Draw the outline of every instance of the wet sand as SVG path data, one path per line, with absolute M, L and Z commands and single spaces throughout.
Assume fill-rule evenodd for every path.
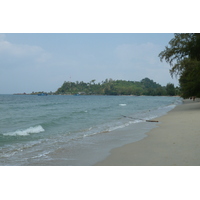
M 158 127 L 153 129 L 147 133 L 148 136 L 141 140 L 115 149 L 111 150 L 110 155 L 104 160 L 97 163 L 96 162 L 96 166 L 199 166 L 200 164 L 200 103 L 198 98 L 196 101 L 188 100 L 184 100 L 183 104 L 176 106 L 174 109 L 163 116 L 155 119 L 159 121 L 157 125 Z M 155 123 L 153 122 L 145 122 L 148 123 Z

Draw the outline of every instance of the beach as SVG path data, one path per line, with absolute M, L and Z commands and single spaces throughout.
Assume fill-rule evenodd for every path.
M 200 120 L 200 102 L 198 98 L 194 101 L 188 99 L 183 101 L 183 104 L 177 106 L 172 110 L 165 115 L 155 119 L 153 119 L 159 121 L 156 128 L 154 128 L 147 133 L 147 137 L 139 141 L 128 144 L 118 148 L 112 149 L 109 156 L 105 159 L 95 164 L 97 166 L 200 166 Z M 157 123 L 155 122 L 145 122 L 148 123 Z M 129 131 L 131 131 L 131 125 Z

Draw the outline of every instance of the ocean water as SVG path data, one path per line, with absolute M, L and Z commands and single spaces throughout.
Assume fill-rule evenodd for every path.
M 165 114 L 183 101 L 178 97 L 122 96 L 71 96 L 51 95 L 47 96 L 25 95 L 0 95 L 0 165 L 12 166 L 29 165 L 42 165 L 46 166 L 51 165 L 79 166 L 88 165 L 92 165 L 108 156 L 111 149 L 132 142 L 140 140 L 146 136 L 145 133 L 152 128 L 156 126 L 155 123 L 149 123 L 145 121 Z

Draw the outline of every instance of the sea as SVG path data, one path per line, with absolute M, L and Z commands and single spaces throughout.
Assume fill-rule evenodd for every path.
M 91 166 L 107 157 L 110 153 L 111 149 L 122 146 L 129 143 L 135 142 L 147 137 L 146 133 L 157 126 L 157 123 L 151 123 L 145 121 L 164 115 L 171 110 L 177 105 L 182 103 L 181 97 L 151 96 L 111 96 L 81 95 L 77 96 L 69 95 L 50 95 L 46 96 L 28 95 L 0 95 L 0 166 Z

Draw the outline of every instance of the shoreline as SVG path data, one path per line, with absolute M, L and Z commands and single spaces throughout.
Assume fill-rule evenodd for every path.
M 96 163 L 95 166 L 200 166 L 200 134 L 199 132 L 200 124 L 199 120 L 200 116 L 200 103 L 198 98 L 196 101 L 188 100 L 184 100 L 182 105 L 177 105 L 174 109 L 169 111 L 166 115 L 153 119 L 159 121 L 156 128 L 153 129 L 146 133 L 147 137 L 139 141 L 124 145 L 124 146 L 113 149 L 110 151 L 110 155 L 102 161 Z

